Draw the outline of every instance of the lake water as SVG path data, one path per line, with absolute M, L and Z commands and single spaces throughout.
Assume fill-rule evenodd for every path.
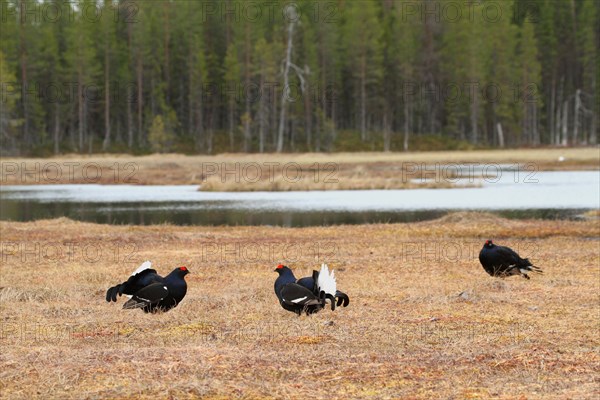
M 196 186 L 71 185 L 0 186 L 0 220 L 24 221 L 64 216 L 74 219 L 104 223 L 127 224 L 153 224 L 166 222 L 185 225 L 267 225 L 300 226 L 389 222 L 408 222 L 435 218 L 455 210 L 471 210 L 490 211 L 512 218 L 578 218 L 584 211 L 600 208 L 600 171 L 579 171 L 537 172 L 534 176 L 518 175 L 508 172 L 480 182 L 481 186 L 472 188 L 391 190 L 276 192 L 200 192 Z

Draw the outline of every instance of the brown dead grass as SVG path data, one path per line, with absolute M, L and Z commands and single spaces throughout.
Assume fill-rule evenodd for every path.
M 289 164 L 284 164 L 271 168 L 261 168 L 261 175 L 254 175 L 250 172 L 244 172 L 243 166 L 239 167 L 239 179 L 221 173 L 210 175 L 201 185 L 199 190 L 204 191 L 238 192 L 243 191 L 353 190 L 396 189 L 426 189 L 461 187 L 480 187 L 481 172 L 477 172 L 477 178 L 459 184 L 459 179 L 468 177 L 469 172 L 466 167 L 464 171 L 439 168 L 430 165 L 428 171 L 414 165 L 414 163 L 366 163 L 362 164 L 350 163 L 301 164 L 295 163 L 292 168 L 285 169 Z M 221 169 L 227 171 L 232 171 L 236 168 L 236 164 L 226 163 Z
M 595 147 L 585 148 L 562 148 L 460 151 L 393 153 L 330 153 L 264 154 L 224 154 L 212 156 L 188 156 L 177 154 L 160 154 L 136 157 L 128 155 L 102 155 L 84 156 L 76 154 L 43 159 L 29 158 L 3 158 L 0 184 L 22 184 L 93 183 L 106 184 L 204 184 L 203 190 L 243 191 L 270 190 L 326 190 L 349 189 L 399 189 L 419 187 L 437 188 L 454 186 L 452 169 L 435 172 L 437 164 L 462 163 L 495 164 L 518 164 L 539 170 L 563 170 L 596 169 L 600 168 L 600 151 Z M 252 169 L 243 172 L 243 167 L 253 163 L 258 164 L 262 172 L 262 178 L 255 183 Z M 421 180 L 422 174 L 413 170 L 417 166 L 434 172 L 424 173 L 430 181 L 414 183 L 412 179 Z M 220 175 L 226 166 L 231 169 L 237 163 L 240 172 Z M 278 163 L 275 176 L 269 176 L 269 163 Z M 296 181 L 297 164 L 303 170 L 300 180 Z M 285 175 L 280 173 L 280 168 L 289 164 L 290 168 Z M 314 170 L 319 170 L 320 174 L 315 178 Z M 564 161 L 558 162 L 559 157 L 564 157 Z
M 59 219 L 26 223 L 0 222 L 3 259 L 0 278 L 1 343 L 0 393 L 2 398 L 86 399 L 97 398 L 129 399 L 330 398 L 598 399 L 600 368 L 598 324 L 600 274 L 600 228 L 597 221 L 572 221 L 508 220 L 482 213 L 457 213 L 438 220 L 419 223 L 298 228 L 252 227 L 108 226 Z M 148 258 L 162 274 L 181 264 L 190 267 L 188 295 L 179 307 L 165 314 L 147 315 L 137 310 L 124 310 L 103 300 L 106 288 L 125 279 L 138 264 Z M 350 307 L 301 318 L 280 308 L 273 292 L 274 266 L 283 261 L 304 277 L 324 260 L 335 269 L 340 288 L 351 296 Z M 544 275 L 502 280 L 487 276 L 476 259 L 483 240 L 489 238 L 512 247 L 544 269 Z M 61 258 L 42 250 L 52 245 L 72 249 Z M 96 247 L 103 251 L 98 260 L 80 251 Z M 273 250 L 254 253 L 248 249 L 264 245 Z

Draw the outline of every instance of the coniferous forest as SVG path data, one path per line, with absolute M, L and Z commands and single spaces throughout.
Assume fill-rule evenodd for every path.
M 225 152 L 391 151 L 597 144 L 600 95 L 600 2 L 594 0 L 485 0 L 469 2 L 448 0 L 337 0 L 325 1 L 93 0 L 1 0 L 0 81 L 1 85 L 0 146 L 3 155 L 44 155 L 64 153 L 128 152 L 138 154 L 153 152 L 216 153 Z

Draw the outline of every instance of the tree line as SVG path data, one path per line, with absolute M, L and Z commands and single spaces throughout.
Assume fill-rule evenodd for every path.
M 456 147 L 486 147 L 596 144 L 598 137 L 599 90 L 600 3 L 595 0 L 487 0 L 468 2 L 449 0 L 366 0 L 298 1 L 170 0 L 144 1 L 122 0 L 5 0 L 1 1 L 0 81 L 0 148 L 3 154 L 125 151 L 135 153 L 175 151 L 190 153 L 370 150 L 399 151 L 431 146 Z

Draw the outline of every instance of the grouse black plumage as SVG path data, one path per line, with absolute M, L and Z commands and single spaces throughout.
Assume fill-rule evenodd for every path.
M 527 259 L 523 259 L 514 251 L 508 247 L 495 245 L 490 239 L 486 241 L 479 255 L 479 259 L 483 267 L 488 274 L 495 277 L 505 277 L 513 275 L 520 275 L 527 279 L 531 278 L 526 274 L 529 272 L 543 273 L 541 269 L 535 266 Z
M 336 282 L 333 271 L 330 273 L 326 264 L 322 264 L 320 271 L 313 271 L 312 277 L 306 277 L 297 280 L 291 270 L 286 266 L 279 264 L 275 270 L 279 275 L 274 284 L 274 289 L 282 307 L 287 310 L 300 315 L 304 312 L 308 315 L 318 312 L 326 306 L 328 300 L 333 311 L 336 306 L 343 305 L 345 308 L 349 303 L 349 297 L 344 293 L 337 290 L 336 286 Z
M 169 275 L 162 277 L 157 274 L 156 270 L 152 269 L 150 261 L 146 261 L 131 275 L 127 281 L 112 287 L 107 290 L 106 297 L 107 302 L 117 302 L 117 296 L 124 294 L 131 297 L 123 306 L 124 309 L 130 309 L 141 308 L 146 312 L 167 311 L 177 306 L 185 296 L 187 291 L 187 285 L 184 278 L 190 271 L 184 266 L 174 269 Z

